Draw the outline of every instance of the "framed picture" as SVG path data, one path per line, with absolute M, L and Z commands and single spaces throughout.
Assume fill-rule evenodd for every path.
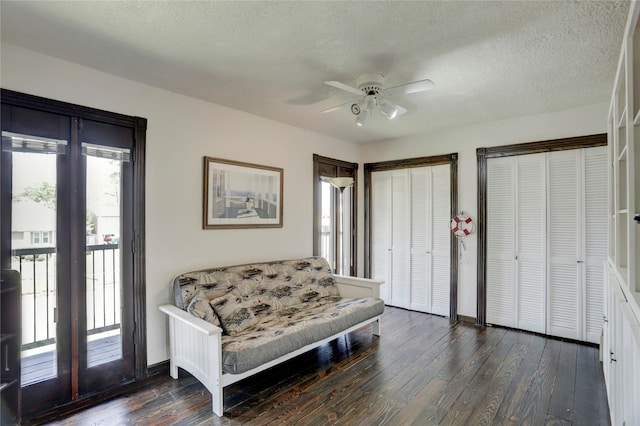
M 204 156 L 203 229 L 238 228 L 283 227 L 283 169 Z

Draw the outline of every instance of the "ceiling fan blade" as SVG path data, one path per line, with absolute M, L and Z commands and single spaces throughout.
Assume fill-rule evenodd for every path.
M 397 104 L 395 104 L 397 111 L 396 116 L 400 116 L 405 114 L 406 112 L 407 114 L 407 109 Z
M 350 105 L 358 102 L 358 100 L 352 100 L 326 109 L 321 111 L 321 113 L 327 113 L 332 112 L 348 105 Z
M 353 94 L 359 95 L 363 95 L 362 91 L 356 88 L 338 81 L 324 81 L 324 84 L 343 90 Z
M 432 89 L 435 85 L 432 80 L 426 79 L 392 87 L 384 90 L 388 94 L 392 96 L 397 96 L 405 94 L 415 93 L 425 91 Z

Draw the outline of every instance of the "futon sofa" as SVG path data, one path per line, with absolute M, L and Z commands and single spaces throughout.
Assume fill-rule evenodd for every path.
M 298 259 L 212 268 L 179 274 L 173 281 L 174 304 L 160 306 L 160 310 L 169 316 L 170 348 L 170 376 L 178 379 L 178 367 L 183 368 L 203 383 L 212 394 L 213 413 L 223 416 L 223 388 L 371 323 L 373 334 L 380 336 L 380 319 L 385 305 L 379 298 L 380 282 L 367 279 L 333 275 L 326 260 L 317 256 Z

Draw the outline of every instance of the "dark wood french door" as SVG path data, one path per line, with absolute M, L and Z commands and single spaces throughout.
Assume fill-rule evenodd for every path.
M 137 197 L 141 177 L 136 155 L 144 141 L 139 127 L 118 116 L 86 109 L 65 111 L 67 104 L 43 102 L 37 97 L 36 104 L 49 110 L 20 105 L 34 102 L 34 98 L 9 92 L 9 103 L 3 90 L 2 119 L 2 182 L 0 194 L 2 204 L 1 267 L 20 271 L 22 284 L 21 359 L 22 399 L 23 418 L 126 384 L 144 375 L 144 349 L 137 346 L 145 337 L 133 327 L 145 315 L 139 308 L 144 305 L 144 295 L 140 286 L 141 262 L 140 249 L 142 200 Z

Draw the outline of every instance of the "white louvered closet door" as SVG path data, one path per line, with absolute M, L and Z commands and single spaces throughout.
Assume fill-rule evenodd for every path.
M 372 278 L 376 280 L 380 280 L 384 281 L 380 288 L 380 296 L 383 301 L 388 304 L 391 302 L 391 277 L 390 273 L 391 269 L 391 230 L 390 226 L 391 216 L 391 176 L 389 172 L 371 172 L 371 210 L 371 254 Z
M 486 271 L 486 299 L 487 309 L 486 318 L 488 323 L 510 327 L 516 327 L 515 308 L 516 304 L 515 281 L 515 191 L 516 163 L 513 157 L 487 159 L 487 248 Z
M 450 296 L 450 250 L 451 232 L 449 226 L 449 222 L 451 218 L 450 165 L 430 166 L 432 187 L 432 217 L 430 222 L 432 239 L 431 244 L 431 306 L 427 312 L 445 316 L 449 316 Z
M 450 271 L 450 232 L 449 228 L 450 210 L 450 165 L 442 165 L 373 172 L 371 177 L 372 251 L 372 276 L 376 279 L 384 279 L 385 283 L 381 289 L 381 297 L 388 305 L 447 316 L 449 315 Z
M 410 277 L 410 222 L 409 199 L 410 194 L 409 177 L 408 169 L 391 170 L 391 173 L 391 273 L 391 305 L 403 308 L 410 309 L 411 290 Z
M 545 154 L 532 154 L 515 157 L 517 182 L 516 195 L 516 231 L 515 235 L 516 243 L 516 280 L 515 284 L 516 314 L 516 328 L 541 333 L 545 333 L 546 300 L 546 217 Z
M 432 198 L 431 194 L 432 188 L 431 169 L 426 167 L 410 168 L 411 194 L 411 204 L 410 208 L 411 226 L 411 309 L 423 312 L 431 312 L 432 295 L 430 290 L 431 284 L 432 264 L 431 244 L 432 236 L 430 224 L 431 222 Z
M 548 295 L 547 334 L 567 338 L 580 339 L 580 325 L 583 320 L 580 301 L 582 297 L 581 280 L 581 260 L 582 232 L 580 208 L 582 201 L 581 178 L 582 174 L 579 165 L 579 149 L 547 153 L 548 185 L 548 232 Z
M 487 165 L 487 322 L 562 337 L 597 343 L 600 336 L 602 312 L 603 267 L 607 253 L 607 147 L 599 147 L 513 157 L 489 159 Z
M 594 343 L 599 343 L 602 326 L 603 304 L 602 298 L 604 285 L 603 278 L 603 271 L 607 258 L 608 224 L 608 212 L 607 208 L 608 192 L 608 158 L 607 147 L 598 147 L 583 150 L 584 178 L 584 209 L 585 213 L 584 220 L 585 229 L 584 240 L 585 294 L 584 298 L 585 334 L 585 340 Z

